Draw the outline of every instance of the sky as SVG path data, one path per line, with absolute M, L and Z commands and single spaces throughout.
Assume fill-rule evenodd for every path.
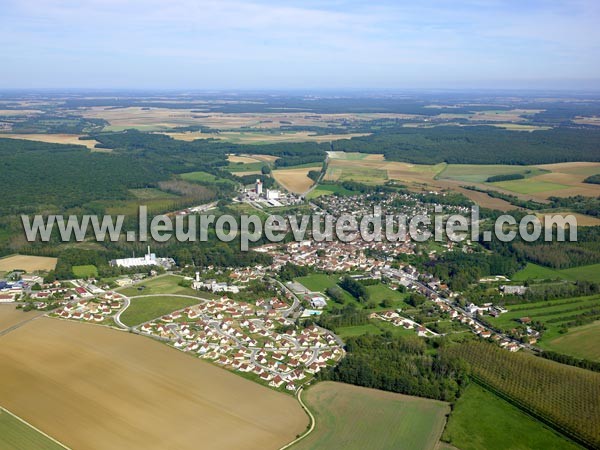
M 248 0 L 0 0 L 0 88 L 255 89 L 413 89 L 417 88 L 488 89 L 600 89 L 600 0 L 437 0 L 388 1 L 328 0 L 286 1 Z

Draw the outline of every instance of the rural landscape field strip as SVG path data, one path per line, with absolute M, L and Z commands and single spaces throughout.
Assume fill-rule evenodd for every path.
M 475 383 L 471 383 L 464 392 L 454 406 L 443 434 L 443 440 L 457 447 L 461 450 L 504 450 L 508 448 L 533 449 L 550 449 L 573 450 L 582 448 L 525 413 L 518 408 Z
M 600 374 L 586 370 L 561 364 L 523 353 L 510 353 L 491 344 L 474 342 L 455 346 L 447 350 L 451 354 L 464 358 L 471 366 L 474 377 L 494 391 L 571 438 L 592 447 L 600 447 Z
M 339 383 L 329 382 L 321 382 L 305 391 L 303 398 L 315 417 L 315 430 L 291 448 L 295 450 L 344 448 L 349 450 L 370 448 L 374 450 L 383 449 L 411 450 L 416 449 L 433 450 L 441 435 L 445 421 L 445 415 L 449 410 L 448 404 L 442 402 L 386 392 Z
M 93 448 L 163 448 L 196 449 L 199 441 L 208 448 L 227 449 L 243 447 L 260 449 L 277 447 L 289 442 L 306 427 L 307 417 L 293 397 L 279 393 L 169 348 L 151 339 L 105 328 L 45 318 L 40 318 L 2 337 L 0 349 L 0 397 L 8 409 L 72 448 L 84 449 Z
M 0 448 L 6 450 L 10 449 L 21 450 L 68 450 L 70 449 L 42 431 L 37 429 L 25 421 L 4 408 L 0 406 Z

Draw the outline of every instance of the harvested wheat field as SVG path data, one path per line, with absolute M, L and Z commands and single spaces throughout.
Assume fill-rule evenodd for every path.
M 93 139 L 80 140 L 81 135 L 71 134 L 1 134 L 0 137 L 4 138 L 19 139 L 49 143 L 64 144 L 79 145 L 84 146 L 94 151 L 95 145 L 99 143 Z
M 1 333 L 11 327 L 27 321 L 43 314 L 43 312 L 38 311 L 34 310 L 26 312 L 20 309 L 16 309 L 15 304 L 0 304 L 0 333 Z M 1 400 L 0 403 L 1 406 Z
M 279 448 L 305 429 L 308 419 L 293 397 L 276 392 L 147 338 L 98 326 L 46 318 L 38 318 L 0 338 L 0 398 L 3 406 L 71 448 L 82 449 L 196 449 L 200 448 L 221 449 L 243 448 L 248 449 Z
M 314 166 L 312 167 L 306 167 L 291 169 L 274 170 L 272 174 L 276 181 L 288 191 L 297 194 L 302 194 L 308 190 L 315 182 L 307 176 L 308 172 L 312 170 L 320 171 L 322 166 Z
M 6 272 L 14 270 L 24 270 L 28 272 L 53 270 L 55 267 L 57 262 L 57 258 L 36 256 L 20 255 L 13 255 L 1 258 L 0 259 L 0 272 Z
M 233 163 L 238 163 L 249 164 L 259 162 L 261 161 L 251 156 L 248 156 L 229 154 L 227 160 Z

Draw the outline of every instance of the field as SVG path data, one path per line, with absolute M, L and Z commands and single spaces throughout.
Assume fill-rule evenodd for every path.
M 16 309 L 14 304 L 0 304 L 0 332 L 4 331 L 13 326 L 18 324 L 23 323 L 31 319 L 39 316 L 43 314 L 42 312 L 35 310 L 25 312 L 21 310 Z
M 369 133 L 328 134 L 318 134 L 306 131 L 273 131 L 269 132 L 259 131 L 224 131 L 216 133 L 201 133 L 197 132 L 173 133 L 165 133 L 174 138 L 189 141 L 196 139 L 216 139 L 238 144 L 268 144 L 283 143 L 306 142 L 329 142 L 342 139 L 350 139 L 353 137 L 365 136 Z
M 559 335 L 559 330 L 567 323 L 576 319 L 576 316 L 588 312 L 592 312 L 600 307 L 600 295 L 573 298 L 565 299 L 559 299 L 551 301 L 542 301 L 525 303 L 518 305 L 512 305 L 507 307 L 509 311 L 496 318 L 489 317 L 488 321 L 495 326 L 507 331 L 517 326 L 519 318 L 525 317 L 529 317 L 534 321 L 539 321 L 545 324 L 547 328 L 542 337 L 542 342 L 553 338 Z
M 600 342 L 600 320 L 593 323 L 569 329 L 568 333 L 558 336 L 551 340 L 543 340 L 540 346 L 544 349 L 570 355 L 580 358 L 596 361 L 600 361 L 600 347 L 597 342 Z
M 514 274 L 512 278 L 513 281 L 525 281 L 529 279 L 539 279 L 543 280 L 548 279 L 560 279 L 564 278 L 560 271 L 542 266 L 532 263 L 527 263 L 525 268 Z
M 453 346 L 444 351 L 452 355 L 460 357 L 470 364 L 473 375 L 491 389 L 515 403 L 521 408 L 552 425 L 563 433 L 568 434 L 588 443 L 588 447 L 599 447 L 600 440 L 600 373 L 574 367 L 558 363 L 522 352 L 511 353 L 492 344 L 481 342 L 472 342 Z
M 324 293 L 330 287 L 338 286 L 338 282 L 340 278 L 338 275 L 312 274 L 307 276 L 296 278 L 295 281 L 301 284 L 311 291 Z M 354 302 L 356 301 L 353 296 L 346 291 L 342 289 L 342 291 L 345 302 Z
M 506 401 L 500 398 L 476 384 L 471 383 L 456 403 L 446 426 L 442 439 L 463 450 L 494 450 L 517 449 L 523 450 L 556 449 L 573 450 L 581 448 L 560 435 L 540 422 L 534 419 Z
M 8 272 L 14 270 L 24 270 L 28 272 L 53 270 L 55 268 L 58 258 L 21 255 L 13 255 L 1 258 L 0 259 L 0 272 Z
M 505 190 L 520 194 L 537 194 L 539 193 L 552 192 L 554 196 L 556 191 L 569 188 L 567 185 L 543 181 L 538 177 L 526 179 L 498 182 L 491 184 Z
M 0 408 L 0 448 L 7 450 L 18 450 L 22 449 L 33 450 L 62 450 L 64 447 L 56 443 L 10 414 L 4 410 Z
M 295 450 L 337 449 L 354 450 L 370 449 L 421 450 L 434 450 L 442 431 L 445 421 L 445 415 L 449 410 L 447 403 L 338 383 L 322 382 L 310 388 L 303 394 L 303 398 L 310 411 L 315 415 L 315 430 L 291 449 Z
M 95 149 L 95 145 L 99 143 L 93 139 L 80 140 L 81 135 L 69 134 L 0 134 L 1 139 L 2 138 L 20 139 L 50 143 L 64 144 L 79 145 L 84 146 L 93 151 L 109 151 L 106 149 Z
M 591 264 L 593 265 L 588 265 L 576 267 L 565 269 L 559 271 L 562 275 L 568 279 L 577 280 L 584 280 L 596 282 L 600 282 L 600 264 Z
M 78 278 L 90 278 L 98 276 L 98 270 L 96 266 L 92 265 L 82 265 L 78 266 L 73 266 L 72 269 L 74 275 Z
M 528 263 L 525 268 L 515 274 L 512 279 L 515 281 L 524 281 L 530 279 L 563 279 L 572 281 L 581 280 L 596 282 L 600 282 L 600 264 L 594 264 L 575 267 L 567 269 L 552 269 L 532 263 Z
M 508 165 L 480 165 L 458 164 L 450 164 L 438 176 L 439 179 L 449 179 L 467 182 L 480 183 L 484 183 L 490 177 L 500 175 L 517 174 L 521 174 L 525 176 L 533 176 L 547 172 L 538 168 L 526 166 Z
M 600 219 L 596 217 L 585 215 L 580 213 L 576 213 L 568 211 L 553 211 L 549 213 L 537 213 L 536 215 L 540 220 L 543 225 L 545 221 L 544 215 L 548 214 L 553 215 L 560 215 L 564 216 L 568 215 L 572 215 L 575 217 L 578 226 L 596 226 L 600 225 Z
M 307 176 L 308 172 L 312 170 L 321 171 L 321 166 L 315 165 L 313 166 L 297 168 L 273 170 L 272 174 L 276 181 L 287 190 L 293 193 L 302 194 L 308 190 L 315 182 Z
M 166 199 L 172 199 L 179 198 L 175 195 L 155 188 L 139 188 L 137 189 L 130 189 L 129 192 L 134 195 L 138 199 L 143 200 Z
M 31 322 L 1 337 L 0 356 L 0 397 L 5 407 L 71 448 L 197 449 L 200 441 L 205 448 L 218 449 L 244 448 L 253 449 L 277 448 L 292 440 L 306 428 L 307 417 L 293 398 L 264 387 L 222 369 L 179 352 L 151 339 L 106 328 L 71 322 L 43 318 Z
M 142 281 L 136 286 L 118 289 L 122 294 L 130 297 L 142 295 L 167 294 L 178 294 L 198 296 L 198 292 L 188 287 L 184 287 L 179 285 L 183 278 L 175 275 L 165 275 Z M 211 294 L 202 293 L 207 295 Z
M 131 305 L 121 314 L 121 320 L 125 325 L 132 326 L 138 325 L 177 310 L 199 303 L 198 299 L 165 295 L 163 296 L 143 296 L 131 298 Z
M 354 195 L 355 192 L 347 190 L 342 186 L 338 184 L 320 184 L 307 195 L 308 199 L 311 199 L 326 195 L 336 194 L 341 195 Z
M 163 131 L 168 132 L 170 128 L 185 126 L 201 125 L 209 128 L 233 130 L 241 128 L 251 128 L 259 130 L 271 130 L 278 129 L 282 126 L 315 126 L 328 127 L 333 125 L 342 126 L 346 121 L 367 120 L 374 120 L 388 117 L 395 118 L 411 118 L 415 115 L 388 113 L 308 114 L 304 112 L 258 113 L 227 113 L 204 111 L 196 109 L 182 109 L 129 107 L 123 108 L 97 107 L 90 107 L 83 109 L 78 109 L 77 113 L 89 118 L 101 118 L 107 120 L 110 124 L 104 131 L 117 131 L 129 128 L 135 128 L 148 131 Z

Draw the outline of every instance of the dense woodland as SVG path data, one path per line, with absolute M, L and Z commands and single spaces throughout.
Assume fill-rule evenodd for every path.
M 522 165 L 552 163 L 571 161 L 600 161 L 600 129 L 588 129 L 556 128 L 549 130 L 539 130 L 528 133 L 519 133 L 488 126 L 472 126 L 466 127 L 447 126 L 428 128 L 400 128 L 362 137 L 355 137 L 349 140 L 337 141 L 333 143 L 334 150 L 370 153 L 383 153 L 388 160 L 425 164 L 432 164 L 444 162 L 458 164 L 501 164 Z
M 338 365 L 324 372 L 321 377 L 325 379 L 395 392 L 447 401 L 452 401 L 459 397 L 462 389 L 467 382 L 469 366 L 456 357 L 432 354 L 424 341 L 416 338 L 364 335 L 346 339 L 347 355 Z

